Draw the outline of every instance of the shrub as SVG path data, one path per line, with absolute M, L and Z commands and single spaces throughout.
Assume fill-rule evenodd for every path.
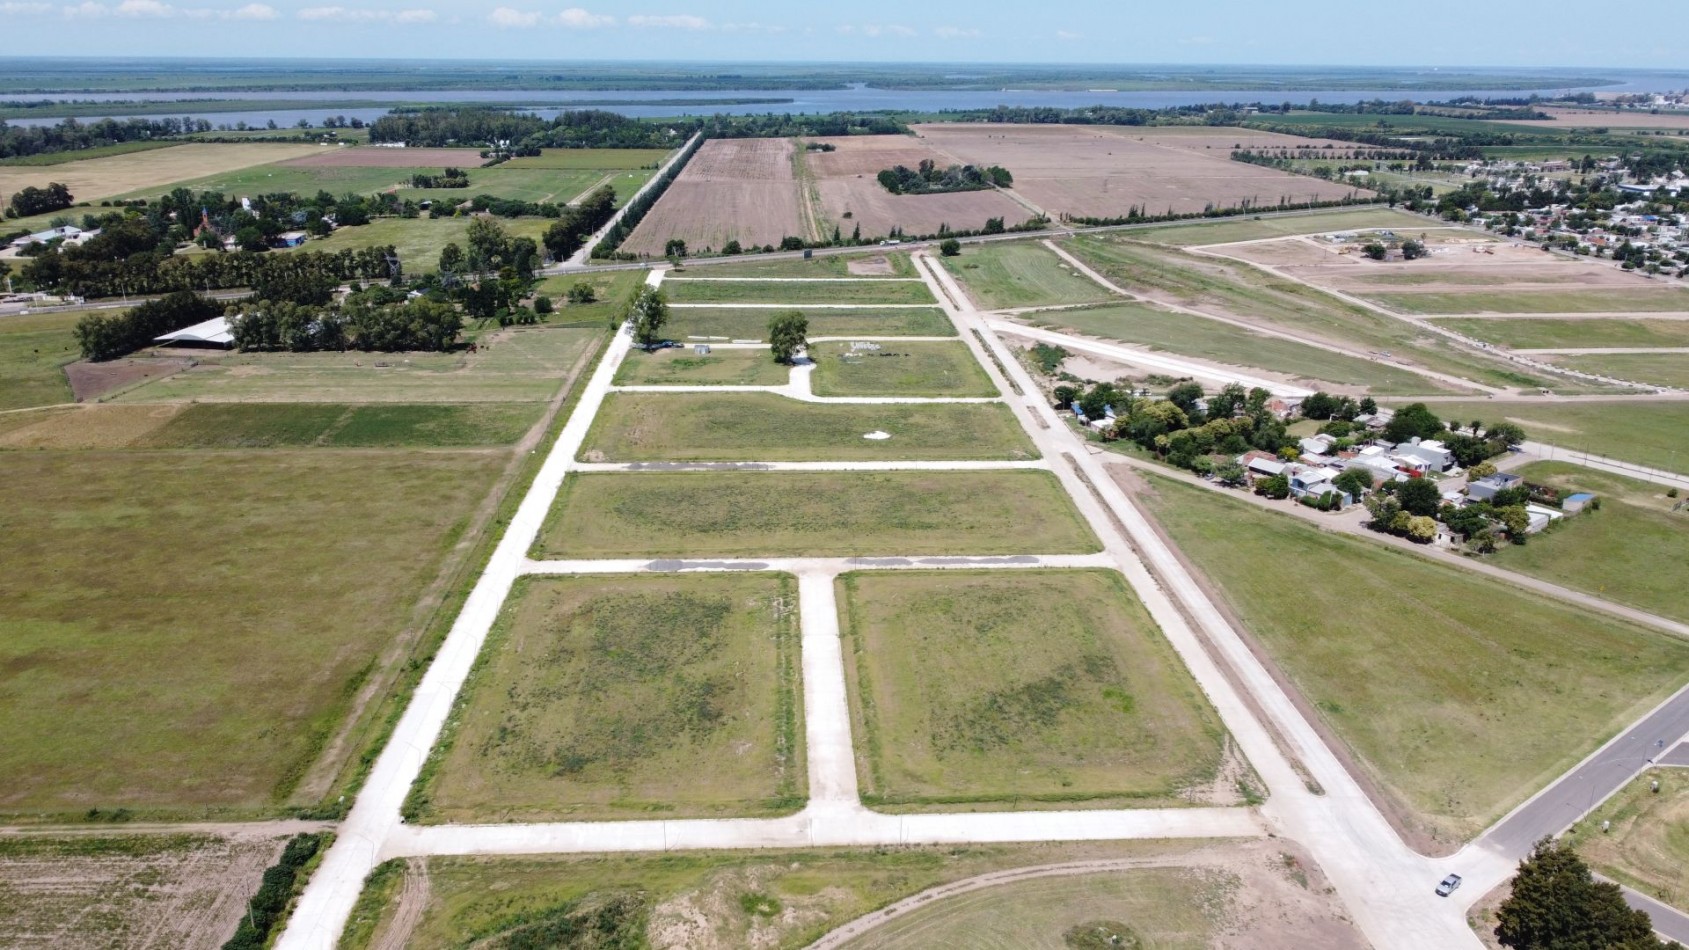
M 961 252 L 961 244 L 956 238 L 946 238 L 940 245 L 941 254 L 946 257 L 953 257 L 958 256 Z
M 535 313 L 542 315 L 551 314 L 554 310 L 554 304 L 551 298 L 545 295 L 540 295 L 535 298 L 533 308 Z

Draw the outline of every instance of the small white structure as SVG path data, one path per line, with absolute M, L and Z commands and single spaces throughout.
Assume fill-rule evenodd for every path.
M 226 317 L 218 317 L 183 329 L 156 337 L 155 342 L 166 345 L 173 344 L 227 348 L 234 346 L 231 328 Z

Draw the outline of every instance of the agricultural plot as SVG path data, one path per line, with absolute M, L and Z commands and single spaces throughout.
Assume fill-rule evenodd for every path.
M 1040 470 L 977 472 L 779 473 L 696 473 L 584 474 L 567 478 L 537 544 L 535 557 L 595 558 L 674 557 L 1007 555 L 1029 553 L 1092 553 L 1101 546 L 1053 476 Z
M 0 811 L 53 815 L 121 805 L 144 814 L 204 816 L 264 809 L 286 801 L 396 634 L 412 624 L 415 606 L 505 459 L 485 452 L 271 451 L 256 453 L 156 451 L 0 453 L 0 527 L 16 560 L 0 578 L 0 666 L 13 671 L 0 686 Z
M 797 308 L 807 305 L 850 306 L 872 307 L 882 305 L 936 305 L 931 292 L 919 279 L 880 280 L 826 279 L 811 280 L 725 281 L 705 279 L 673 278 L 664 280 L 663 288 L 672 303 L 733 304 L 790 304 Z
M 518 169 L 558 169 L 612 171 L 627 169 L 656 170 L 672 151 L 664 149 L 626 149 L 592 148 L 582 149 L 546 148 L 537 156 L 526 156 L 515 158 L 503 163 L 503 167 Z
M 506 163 L 488 168 L 468 169 L 470 184 L 467 188 L 412 189 L 407 181 L 394 191 L 399 198 L 420 201 L 428 200 L 447 208 L 459 205 L 478 195 L 486 195 L 527 202 L 564 204 L 569 203 L 600 184 L 615 184 L 619 175 L 591 169 L 537 169 L 511 168 Z M 625 199 L 622 188 L 618 187 L 618 198 Z
M 1680 472 L 1689 465 L 1689 454 L 1685 454 L 1682 434 L 1689 430 L 1689 403 L 1673 401 L 1570 402 L 1489 400 L 1465 402 L 1438 402 L 1433 410 L 1442 418 L 1490 421 L 1512 421 L 1524 426 L 1533 440 L 1576 451 L 1605 456 L 1640 465 Z
M 618 369 L 614 381 L 618 385 L 785 385 L 790 379 L 791 367 L 775 362 L 767 348 L 752 349 L 714 349 L 708 354 L 697 354 L 687 349 L 666 349 L 647 353 L 637 350 L 631 351 Z
M 0 945 L 19 947 L 124 947 L 151 950 L 215 950 L 234 933 L 249 897 L 257 891 L 264 869 L 281 853 L 280 839 L 256 837 L 226 838 L 197 834 L 111 834 L 61 836 L 10 835 L 0 840 L 0 891 L 8 897 L 0 916 Z
M 621 248 L 630 253 L 660 256 L 671 238 L 683 240 L 693 255 L 721 249 L 732 239 L 747 247 L 779 244 L 784 236 L 805 236 L 799 185 L 794 170 L 793 144 L 789 139 L 712 139 L 704 143 Z
M 892 194 L 877 182 L 877 172 L 900 165 L 915 169 L 925 159 L 941 168 L 965 162 L 907 135 L 835 137 L 806 140 L 834 145 L 834 152 L 812 151 L 804 154 L 807 194 L 827 232 L 837 228 L 843 236 L 857 233 L 866 240 L 887 235 L 897 228 L 910 235 L 934 234 L 946 226 L 952 230 L 978 230 L 991 218 L 1001 218 L 1010 226 L 1033 216 L 1033 211 L 1004 192 L 993 189 L 965 192 L 911 195 Z
M 0 319 L 0 411 L 70 402 L 73 396 L 62 367 L 80 356 L 73 329 L 81 314 L 9 315 Z
M 1576 370 L 1649 385 L 1689 389 L 1689 353 L 1633 354 L 1635 353 L 1554 356 L 1546 357 L 1553 363 Z
M 1273 371 L 1318 388 L 1324 383 L 1334 384 L 1332 388 L 1364 390 L 1376 393 L 1442 393 L 1451 391 L 1441 384 L 1397 366 L 1360 359 L 1276 337 L 1270 337 L 1235 326 L 1141 304 L 1123 303 L 1108 306 L 1046 311 L 1026 315 L 1022 318 L 1035 325 L 1078 331 L 1085 334 L 1232 365 Z
M 1622 347 L 1689 347 L 1689 320 L 1658 319 L 1598 318 L 1557 319 L 1549 318 L 1489 318 L 1475 319 L 1448 318 L 1432 320 L 1435 324 L 1495 345 L 1521 349 L 1545 348 Z
M 1602 874 L 1680 908 L 1689 902 L 1689 770 L 1678 768 L 1652 768 L 1637 776 L 1566 836 L 1587 863 Z M 1611 823 L 1607 832 L 1600 831 L 1604 823 Z M 1652 791 L 1656 781 L 1660 791 Z
M 957 257 L 938 258 L 961 283 L 981 309 L 996 310 L 1033 306 L 1050 306 L 1105 302 L 1114 296 L 1093 281 L 1078 272 L 1048 249 L 1031 240 L 970 245 Z
M 26 186 L 44 187 L 49 182 L 64 183 L 79 203 L 138 193 L 157 194 L 180 181 L 241 174 L 239 170 L 322 152 L 323 146 L 283 143 L 188 143 L 166 148 L 67 162 L 49 167 L 0 166 L 0 195 L 8 196 Z
M 825 396 L 997 397 L 998 389 L 962 342 L 887 342 L 866 345 L 841 342 L 811 344 L 809 354 L 816 364 L 811 382 L 814 393 Z
M 527 578 L 512 595 L 483 650 L 482 659 L 461 694 L 451 730 L 438 746 L 413 798 L 416 813 L 431 820 L 480 822 L 628 818 L 656 812 L 668 817 L 772 814 L 800 808 L 805 789 L 798 666 L 796 582 L 786 575 L 676 576 Z
M 258 448 L 320 446 L 343 447 L 463 447 L 513 444 L 536 423 L 544 407 L 538 403 L 406 404 L 371 404 L 357 405 L 298 403 L 287 406 L 201 403 L 189 406 L 133 445 L 158 448 Z
M 1224 739 L 1216 716 L 1119 574 L 1105 571 L 848 574 L 838 579 L 859 767 L 865 803 L 876 806 L 1049 802 L 1131 805 L 1176 803 L 1179 792 L 1216 778 Z
M 804 313 L 810 339 L 851 336 L 956 336 L 956 329 L 942 310 L 935 308 L 876 310 L 870 307 L 846 309 L 789 308 Z M 761 341 L 767 339 L 770 318 L 787 310 L 743 309 L 724 306 L 673 309 L 665 326 L 666 336 L 679 341 L 702 339 Z
M 269 193 L 290 192 L 313 195 L 320 189 L 335 194 L 366 194 L 396 189 L 408 184 L 413 173 L 439 174 L 440 167 L 415 166 L 399 167 L 375 166 L 303 166 L 281 162 L 266 164 L 255 164 L 191 176 L 181 176 L 137 186 L 115 196 L 126 199 L 153 198 L 179 187 L 200 191 L 210 191 L 238 197 Z M 251 145 L 233 145 L 222 147 L 243 149 L 259 147 Z
M 286 161 L 281 164 L 296 167 L 331 168 L 353 167 L 366 168 L 431 168 L 454 167 L 465 169 L 479 168 L 486 160 L 476 148 L 395 148 L 371 146 L 367 147 L 336 147 L 318 151 L 311 155 Z
M 810 403 L 764 393 L 672 394 L 619 392 L 608 395 L 582 449 L 581 460 L 608 462 L 676 461 L 740 461 L 1033 459 L 1037 452 L 1006 405 L 999 404 L 910 404 L 874 405 Z
M 1144 501 L 1178 546 L 1202 570 L 1330 729 L 1352 749 L 1365 769 L 1413 815 L 1412 821 L 1440 842 L 1465 841 L 1675 690 L 1689 673 L 1689 643 L 1519 591 L 1498 582 L 1359 539 L 1326 533 L 1311 525 L 1167 480 L 1154 479 Z
M 1425 226 L 1425 219 L 1419 216 L 1382 207 L 1341 209 L 1270 217 L 1242 216 L 1220 220 L 1202 220 L 1131 229 L 1130 233 L 1133 239 L 1179 247 L 1198 246 L 1310 234 L 1377 229 L 1391 229 L 1406 232 Z
M 965 124 L 915 125 L 922 141 L 969 164 L 1006 166 L 1014 175 L 1013 192 L 1053 217 L 1063 214 L 1122 218 L 1134 207 L 1147 214 L 1201 212 L 1207 207 L 1232 207 L 1247 202 L 1269 210 L 1280 203 L 1335 199 L 1369 194 L 1345 185 L 1304 177 L 1228 159 L 1234 145 L 1268 140 L 1298 147 L 1321 147 L 1323 141 L 1229 129 L 1191 134 L 1179 129 L 1129 130 L 1087 126 Z

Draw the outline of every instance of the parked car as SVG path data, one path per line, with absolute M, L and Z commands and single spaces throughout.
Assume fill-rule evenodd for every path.
M 1439 884 L 1436 889 L 1436 893 L 1440 896 L 1448 896 L 1461 885 L 1462 879 L 1460 875 L 1451 873 L 1444 878 Z

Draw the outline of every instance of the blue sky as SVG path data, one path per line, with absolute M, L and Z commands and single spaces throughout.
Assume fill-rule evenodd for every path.
M 581 4 L 507 0 L 0 0 L 0 21 L 8 55 L 167 55 L 325 57 L 807 61 L 1173 63 L 1558 66 L 1689 68 L 1681 38 L 1681 0 L 1638 0 L 1607 7 L 1560 0 L 1432 0 L 1350 6 L 1319 0 L 1066 0 L 983 0 L 954 4 L 860 0 L 844 4 L 796 0 L 619 0 Z

